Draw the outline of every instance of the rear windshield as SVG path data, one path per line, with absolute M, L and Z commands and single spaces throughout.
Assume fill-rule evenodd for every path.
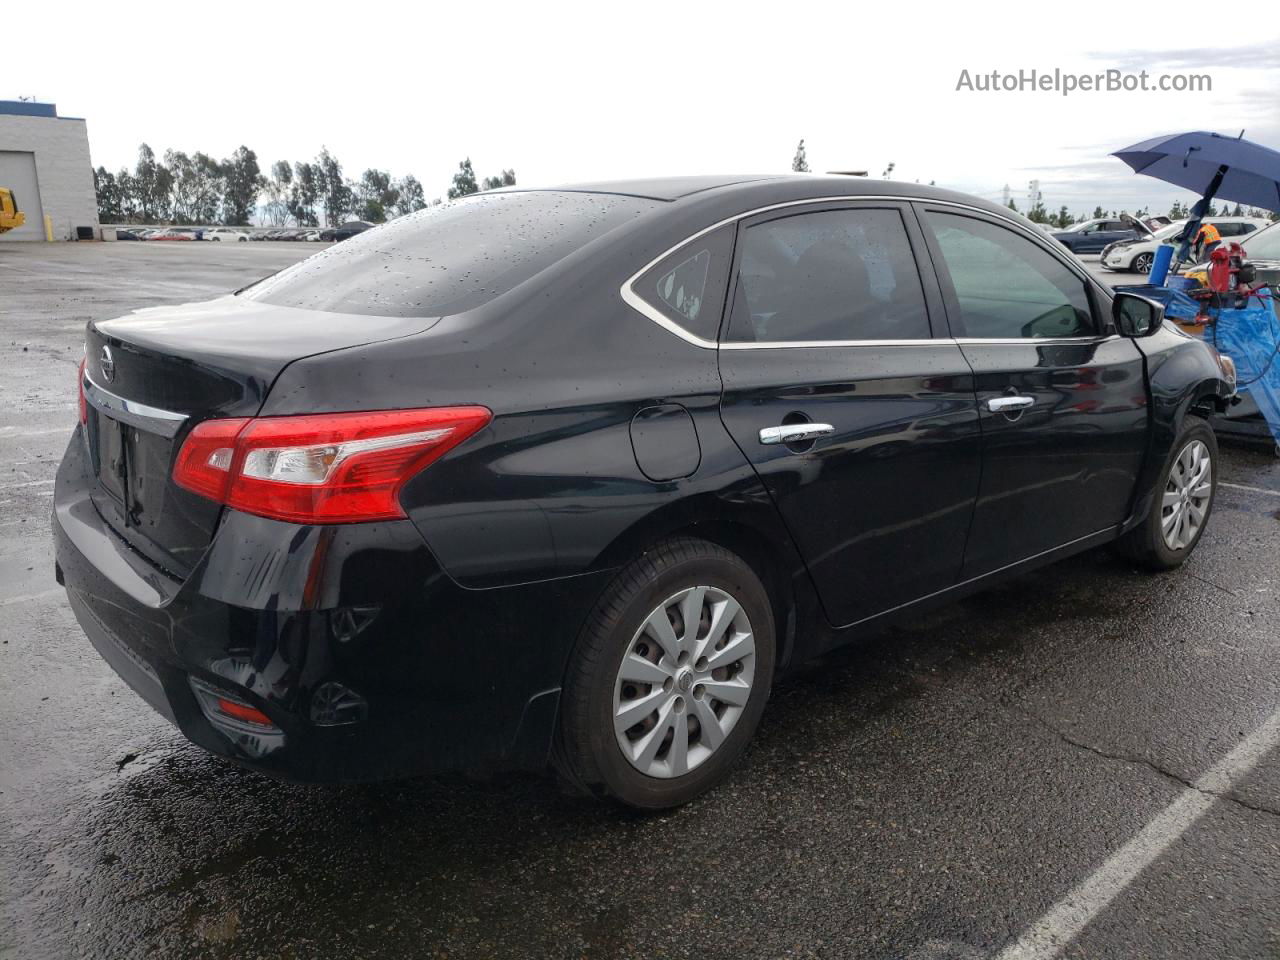
M 1280 226 L 1271 226 L 1255 234 L 1242 243 L 1247 256 L 1257 259 L 1272 260 L 1280 260 Z
M 545 192 L 478 194 L 411 214 L 337 244 L 244 290 L 242 296 L 271 304 L 353 314 L 388 316 L 445 316 L 471 310 L 503 294 L 599 236 L 659 205 L 657 201 L 619 195 Z

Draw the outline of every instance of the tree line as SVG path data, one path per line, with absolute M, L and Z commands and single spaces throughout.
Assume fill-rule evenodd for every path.
M 1073 216 L 1065 204 L 1055 213 L 1049 213 L 1040 194 L 1036 190 L 1026 216 L 1030 221 L 1059 229 L 1066 229 L 1077 223 L 1090 219 L 1117 218 L 1128 211 L 1111 211 L 1109 215 L 1100 205 L 1096 206 L 1091 216 Z M 1237 202 L 1233 207 L 1224 204 L 1221 208 L 1211 203 L 1205 216 L 1212 217 L 1224 216 L 1280 220 L 1280 212 L 1267 211 L 1256 208 L 1246 208 Z M 809 172 L 805 140 L 800 139 L 790 166 L 794 172 Z M 1169 209 L 1168 215 L 1172 221 L 1187 219 L 1191 216 L 1190 208 L 1176 200 Z M 881 175 L 881 179 L 891 179 L 896 164 L 891 161 Z M 1137 218 L 1150 217 L 1151 213 L 1145 207 L 1132 214 Z M 1015 212 L 1022 212 L 1011 198 L 1007 203 L 1008 208 Z M 931 186 L 935 185 L 934 181 L 930 181 Z
M 206 153 L 168 150 L 159 159 L 150 145 L 142 143 L 134 169 L 124 167 L 114 174 L 100 166 L 93 171 L 101 223 L 146 223 L 250 225 L 260 210 L 270 225 L 319 226 L 322 217 L 329 226 L 354 218 L 377 223 L 427 207 L 423 185 L 411 173 L 396 178 L 387 170 L 368 168 L 355 180 L 345 177 L 340 161 L 324 147 L 314 161 L 276 161 L 265 175 L 254 151 L 242 145 L 229 157 L 218 161 Z M 446 193 L 449 199 L 517 183 L 514 169 L 504 169 L 499 175 L 477 180 L 470 158 L 462 160 Z
M 1025 215 L 1030 221 L 1059 229 L 1067 229 L 1075 224 L 1094 219 L 1116 218 L 1129 214 L 1127 210 L 1107 212 L 1099 204 L 1090 215 L 1073 216 L 1065 204 L 1055 213 L 1049 213 L 1041 199 L 1037 198 Z M 1275 220 L 1280 219 L 1280 214 L 1251 207 L 1247 208 L 1238 203 L 1233 206 L 1226 204 L 1221 206 L 1211 203 L 1205 213 L 1205 217 L 1246 217 Z M 1171 206 L 1167 214 L 1171 221 L 1185 220 L 1191 216 L 1191 208 L 1176 200 Z M 1139 220 L 1152 216 L 1148 208 L 1144 207 L 1131 214 Z M 1012 198 L 1007 205 L 1013 212 L 1021 212 Z

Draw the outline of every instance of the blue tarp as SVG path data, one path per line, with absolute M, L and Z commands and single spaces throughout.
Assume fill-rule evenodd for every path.
M 1276 442 L 1280 445 L 1280 323 L 1269 288 L 1261 288 L 1259 297 L 1250 297 L 1245 309 L 1219 309 L 1214 322 L 1206 329 L 1205 339 L 1226 356 L 1230 357 L 1236 365 L 1238 390 L 1251 396 L 1271 430 Z
M 1185 293 L 1167 286 L 1156 286 L 1149 284 L 1135 284 L 1133 285 L 1118 285 L 1113 288 L 1118 291 L 1129 292 L 1160 303 L 1165 307 L 1166 317 L 1183 322 L 1192 322 L 1199 312 L 1199 304 Z M 1170 280 L 1180 280 L 1183 278 L 1170 278 Z

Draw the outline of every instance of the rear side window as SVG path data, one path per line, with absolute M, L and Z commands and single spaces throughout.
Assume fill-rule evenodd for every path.
M 930 211 L 925 216 L 932 229 L 945 264 L 944 284 L 949 276 L 965 337 L 1007 339 L 1092 335 L 1095 331 L 1089 299 L 1084 282 L 1060 261 L 1031 240 L 1011 230 L 977 218 Z
M 1237 222 L 1232 222 L 1228 223 L 1219 223 L 1215 224 L 1222 238 L 1241 236 L 1249 233 L 1257 228 L 1252 224 Z
M 271 304 L 350 314 L 411 317 L 446 316 L 477 308 L 507 292 L 593 240 L 660 205 L 658 201 L 607 194 L 546 192 L 487 193 L 432 207 L 347 239 L 245 290 L 242 295 Z
M 865 208 L 824 211 L 795 215 L 746 227 L 740 240 L 739 270 L 728 339 L 740 342 L 789 342 L 928 339 L 931 333 L 919 274 L 901 215 L 897 209 Z
M 653 308 L 690 333 L 705 340 L 712 341 L 716 339 L 723 309 L 732 256 L 734 226 L 728 224 L 685 244 L 646 272 L 632 285 L 632 290 Z

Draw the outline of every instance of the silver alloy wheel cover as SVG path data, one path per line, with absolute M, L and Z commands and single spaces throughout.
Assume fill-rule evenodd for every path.
M 1193 440 L 1179 452 L 1170 469 L 1167 483 L 1161 499 L 1161 531 L 1166 547 L 1176 551 L 1186 549 L 1195 539 L 1203 527 L 1213 487 L 1211 454 L 1203 441 Z
M 730 594 L 716 587 L 701 585 L 680 590 L 652 610 L 629 643 L 615 679 L 613 695 L 613 719 L 616 741 L 628 763 L 645 775 L 665 779 L 683 776 L 705 762 L 722 744 L 740 718 L 751 695 L 755 663 L 754 635 L 745 610 Z

